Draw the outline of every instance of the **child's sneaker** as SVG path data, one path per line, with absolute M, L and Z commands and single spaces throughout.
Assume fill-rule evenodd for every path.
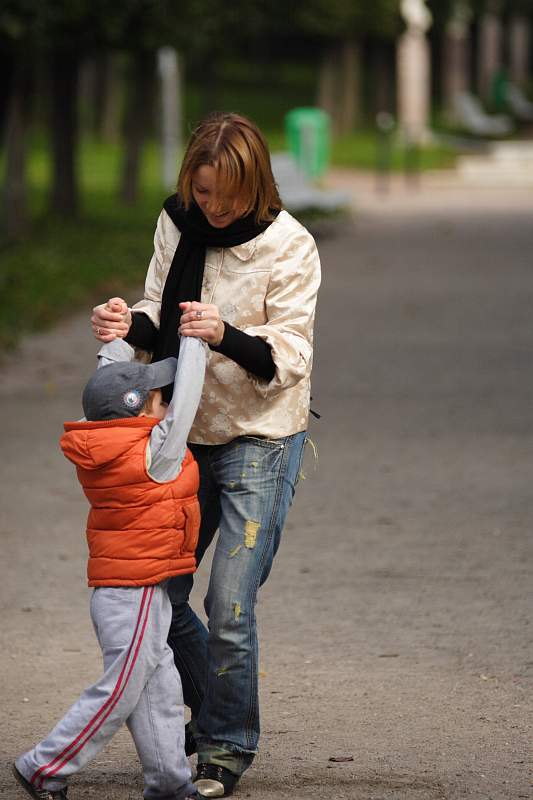
M 194 783 L 199 795 L 200 800 L 204 798 L 213 798 L 226 797 L 232 794 L 240 776 L 236 775 L 229 770 L 219 765 L 204 763 L 200 763 L 197 767 L 197 771 Z
M 56 790 L 40 789 L 35 788 L 31 783 L 24 778 L 15 765 L 13 765 L 13 773 L 15 778 L 22 787 L 27 793 L 31 797 L 35 800 L 67 800 L 67 789 Z

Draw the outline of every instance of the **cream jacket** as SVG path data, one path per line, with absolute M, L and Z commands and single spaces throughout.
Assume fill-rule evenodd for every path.
M 231 248 L 207 248 L 201 302 L 217 304 L 222 319 L 249 334 L 261 337 L 271 346 L 276 372 L 271 382 L 256 377 L 222 354 L 209 350 L 203 393 L 189 438 L 190 442 L 202 444 L 222 444 L 243 435 L 277 438 L 305 430 L 308 422 L 314 315 L 317 291 L 320 283 L 320 262 L 314 239 L 307 230 L 286 211 L 282 211 L 266 231 L 248 242 Z M 144 299 L 133 306 L 133 311 L 142 311 L 159 327 L 162 291 L 181 234 L 164 209 L 158 220 L 154 241 L 154 253 L 147 273 Z

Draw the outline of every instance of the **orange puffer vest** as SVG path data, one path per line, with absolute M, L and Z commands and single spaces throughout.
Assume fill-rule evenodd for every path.
M 198 537 L 200 517 L 197 495 L 199 480 L 198 467 L 191 453 L 187 451 L 180 474 L 174 481 L 159 483 L 149 477 L 146 466 L 146 451 L 151 431 L 159 420 L 145 416 L 105 421 L 65 423 L 60 445 L 66 457 L 76 465 L 78 478 L 91 505 L 87 523 L 87 538 L 89 549 L 88 586 L 143 586 L 157 583 L 171 576 L 193 572 L 196 567 L 194 554 Z

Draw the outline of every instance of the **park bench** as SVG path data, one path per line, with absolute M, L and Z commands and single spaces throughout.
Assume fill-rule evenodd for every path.
M 505 136 L 513 132 L 513 125 L 511 120 L 508 116 L 503 114 L 495 115 L 490 115 L 485 112 L 478 98 L 467 92 L 457 94 L 454 100 L 454 114 L 457 122 L 467 131 L 472 134 L 485 137 L 498 136 Z
M 505 96 L 505 101 L 510 112 L 521 122 L 529 122 L 533 121 L 533 102 L 529 101 L 520 88 L 514 84 L 508 83 L 506 87 Z
M 271 160 L 273 172 L 283 204 L 290 211 L 295 213 L 313 211 L 332 213 L 346 209 L 350 203 L 350 196 L 346 193 L 323 189 L 313 184 L 306 176 L 289 153 L 274 153 Z

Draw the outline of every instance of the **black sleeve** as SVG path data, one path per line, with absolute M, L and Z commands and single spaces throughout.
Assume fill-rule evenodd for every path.
M 149 351 L 153 351 L 155 346 L 156 337 L 158 332 L 157 329 L 149 317 L 144 312 L 132 312 L 132 324 L 126 337 L 124 337 L 126 342 L 132 346 L 140 348 Z
M 275 374 L 275 366 L 269 344 L 259 337 L 248 334 L 224 322 L 225 329 L 222 341 L 218 346 L 209 345 L 211 349 L 224 355 L 234 361 L 246 370 L 267 381 L 271 381 Z

